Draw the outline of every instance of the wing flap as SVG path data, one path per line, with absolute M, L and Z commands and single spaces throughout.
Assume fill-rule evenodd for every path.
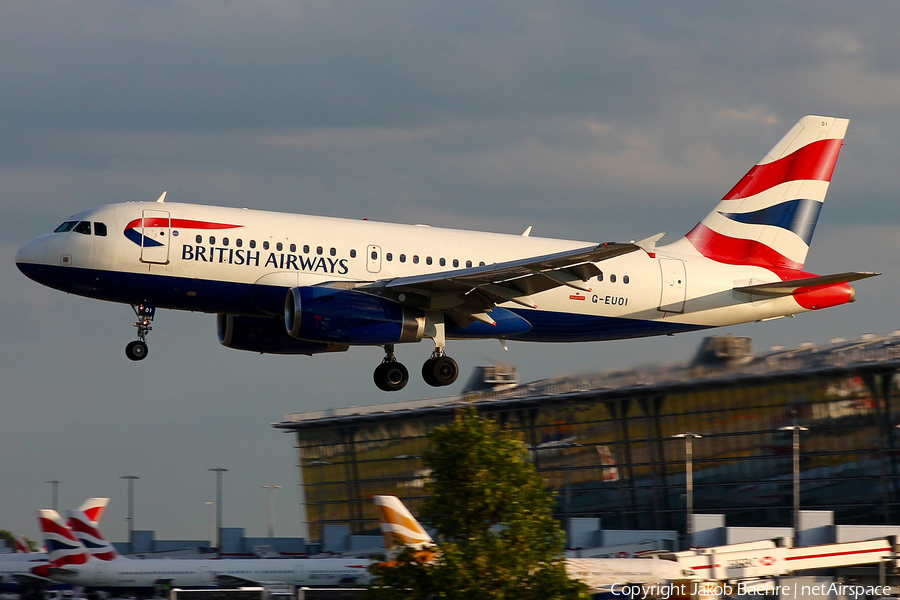
M 791 295 L 800 288 L 851 282 L 879 275 L 881 273 L 867 272 L 847 272 L 843 273 L 821 276 L 807 277 L 799 279 L 737 287 L 732 288 L 736 291 L 754 295 L 777 297 Z

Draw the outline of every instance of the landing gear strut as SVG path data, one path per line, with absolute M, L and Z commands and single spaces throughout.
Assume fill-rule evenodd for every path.
M 375 369 L 374 376 L 374 381 L 377 387 L 384 391 L 398 391 L 404 388 L 409 380 L 409 374 L 407 369 L 403 364 L 398 361 L 394 355 L 394 348 L 393 344 L 387 344 L 384 346 L 385 352 L 385 357 L 380 365 Z
M 148 353 L 148 347 L 146 341 L 146 335 L 153 329 L 150 325 L 155 315 L 155 307 L 147 305 L 142 304 L 138 305 L 131 305 L 138 319 L 134 324 L 137 329 L 138 340 L 130 342 L 126 347 L 125 352 L 127 357 L 133 361 L 139 361 L 144 359 Z
M 459 369 L 455 360 L 448 356 L 446 356 L 441 348 L 436 348 L 431 357 L 423 364 L 422 371 L 422 375 L 425 382 L 434 387 L 441 387 L 450 385 L 456 381 L 459 373 Z

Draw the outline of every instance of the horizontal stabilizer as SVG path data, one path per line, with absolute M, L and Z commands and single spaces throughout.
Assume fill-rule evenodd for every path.
M 809 277 L 791 280 L 737 287 L 733 288 L 736 291 L 756 295 L 770 296 L 774 297 L 792 295 L 798 288 L 827 285 L 841 283 L 847 283 L 879 275 L 881 273 L 867 272 L 847 272 L 837 274 Z

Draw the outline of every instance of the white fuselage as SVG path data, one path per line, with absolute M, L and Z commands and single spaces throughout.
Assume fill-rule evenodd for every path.
M 258 584 L 269 583 L 283 583 L 307 586 L 332 586 L 350 582 L 364 584 L 369 581 L 368 560 L 333 559 L 227 559 L 223 560 L 189 559 L 149 559 L 145 560 L 105 561 L 91 560 L 83 565 L 68 565 L 64 569 L 51 573 L 52 578 L 60 582 L 89 587 L 112 588 L 151 588 L 160 581 L 176 587 L 192 587 L 217 585 L 221 576 Z
M 15 259 L 25 274 L 51 287 L 86 296 L 130 304 L 151 304 L 157 307 L 252 316 L 281 316 L 285 292 L 292 287 L 339 282 L 366 282 L 463 269 L 586 247 L 584 242 L 332 218 L 217 207 L 163 203 L 127 203 L 96 208 L 71 217 L 70 222 L 91 222 L 91 233 L 68 232 L 45 235 L 22 248 Z M 588 280 L 589 292 L 561 286 L 531 296 L 538 308 L 530 309 L 511 302 L 500 305 L 529 320 L 532 331 L 508 338 L 529 341 L 585 341 L 657 335 L 766 319 L 807 311 L 790 296 L 762 299 L 734 292 L 733 287 L 781 280 L 773 271 L 757 266 L 721 264 L 698 254 L 682 241 L 656 248 L 655 253 L 635 252 L 597 263 L 604 275 Z M 107 235 L 97 235 L 99 222 Z

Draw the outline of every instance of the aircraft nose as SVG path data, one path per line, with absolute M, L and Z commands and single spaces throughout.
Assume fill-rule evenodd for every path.
M 32 279 L 35 279 L 36 271 L 42 265 L 46 263 L 46 245 L 43 238 L 37 238 L 21 247 L 17 252 L 15 258 L 16 265 L 22 273 Z

